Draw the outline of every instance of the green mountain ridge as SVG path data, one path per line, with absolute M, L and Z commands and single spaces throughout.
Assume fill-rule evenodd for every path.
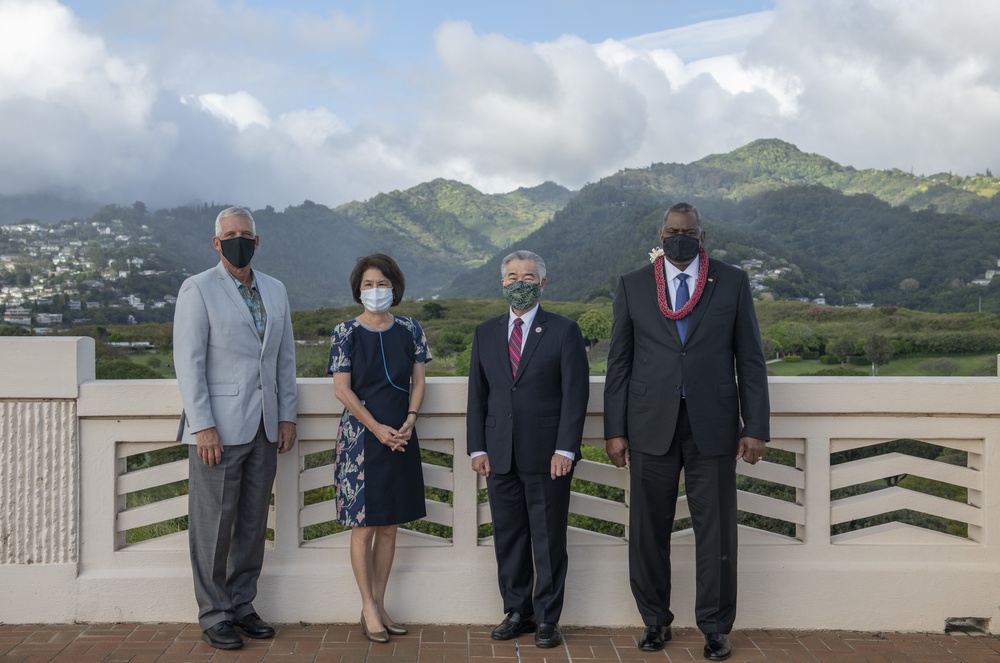
M 703 212 L 711 257 L 735 264 L 747 263 L 761 296 L 823 301 L 839 305 L 874 304 L 942 311 L 977 310 L 1000 310 L 1000 282 L 975 286 L 1000 265 L 1000 233 L 995 232 L 1000 210 L 990 212 L 997 201 L 955 187 L 997 180 L 983 175 L 922 190 L 921 180 L 899 171 L 856 171 L 778 140 L 762 140 L 725 155 L 714 155 L 690 164 L 654 164 L 648 168 L 624 170 L 585 187 L 547 224 L 517 245 L 537 252 L 547 260 L 550 281 L 544 295 L 553 300 L 590 300 L 612 296 L 618 275 L 645 264 L 654 245 L 665 209 L 681 199 L 696 204 Z M 497 296 L 499 253 L 488 265 L 456 281 L 444 293 L 449 296 Z M 884 200 L 934 201 L 917 210 Z M 962 212 L 941 213 L 949 206 Z
M 802 151 L 792 144 L 776 139 L 761 139 L 725 154 L 713 154 L 691 164 L 692 168 L 729 174 L 724 198 L 737 200 L 787 186 L 821 185 L 848 194 L 867 193 L 893 205 L 905 205 L 915 210 L 933 208 L 939 211 L 1000 219 L 1000 198 L 995 197 L 1000 188 L 1000 179 L 987 174 L 964 177 L 944 173 L 917 176 L 898 169 L 872 169 L 858 170 L 850 166 L 843 166 L 823 156 Z M 710 191 L 699 191 L 698 195 L 706 195 Z
M 547 260 L 550 281 L 544 296 L 549 299 L 585 301 L 611 297 L 619 274 L 646 264 L 667 206 L 682 200 L 697 204 L 704 214 L 711 257 L 747 267 L 763 298 L 823 299 L 832 304 L 866 303 L 942 311 L 1000 309 L 1000 278 L 994 286 L 986 274 L 999 269 L 1000 179 L 989 174 L 964 177 L 942 174 L 923 177 L 897 170 L 857 170 L 776 139 L 765 139 L 687 164 L 667 163 L 621 170 L 574 192 L 552 182 L 500 194 L 485 194 L 462 182 L 439 179 L 332 208 L 309 201 L 278 211 L 269 206 L 254 212 L 262 242 L 254 265 L 286 282 L 293 309 L 346 305 L 351 301 L 347 278 L 357 257 L 377 250 L 389 253 L 399 261 L 407 277 L 407 298 L 416 299 L 437 296 L 499 297 L 499 259 L 515 247 L 535 250 Z M 196 205 L 150 212 L 140 202 L 129 207 L 105 206 L 87 219 L 102 224 L 121 219 L 123 233 L 150 239 L 149 246 L 135 245 L 136 256 L 153 256 L 160 269 L 194 273 L 213 265 L 218 257 L 211 247 L 212 220 L 222 205 Z M 0 196 L 0 210 L 12 198 Z M 22 197 L 15 208 L 27 209 Z

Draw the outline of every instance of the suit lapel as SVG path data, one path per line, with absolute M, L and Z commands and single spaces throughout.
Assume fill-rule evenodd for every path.
M 271 314 L 276 313 L 276 306 L 270 288 L 265 285 L 263 279 L 256 279 L 258 291 L 260 292 L 262 303 L 267 316 L 262 341 L 262 347 L 266 345 L 271 335 L 271 331 L 273 327 Z M 256 333 L 256 325 L 254 322 L 254 330 Z
M 692 338 L 699 324 L 704 317 L 715 289 L 717 275 L 712 262 L 710 261 L 706 276 L 706 281 L 699 304 L 691 311 L 687 334 L 688 339 Z
M 260 340 L 252 314 L 242 297 L 237 286 L 232 277 L 220 261 L 217 267 L 217 273 L 220 280 L 220 285 L 230 298 L 252 330 L 254 337 Z
M 681 345 L 679 334 L 676 326 L 676 322 L 664 316 L 660 310 L 658 300 L 659 295 L 656 277 L 655 266 L 651 264 L 646 270 L 646 277 L 644 281 L 647 288 L 645 295 L 645 299 L 651 303 L 654 313 L 671 335 L 677 344 Z M 667 291 L 663 294 L 670 303 L 670 296 L 669 287 L 665 286 Z
M 528 363 L 546 328 L 547 315 L 545 311 L 539 306 L 530 329 L 526 327 L 522 330 L 525 336 L 518 368 L 517 374 L 514 378 L 514 384 L 520 379 L 524 372 L 524 368 Z
M 513 376 L 511 375 L 508 345 L 508 335 L 509 312 L 496 318 L 495 332 L 498 341 L 492 344 L 496 348 L 498 365 L 505 367 L 504 372 L 513 383 Z

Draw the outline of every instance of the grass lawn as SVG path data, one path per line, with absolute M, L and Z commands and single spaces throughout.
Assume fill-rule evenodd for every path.
M 956 376 L 997 376 L 997 356 L 993 354 L 979 354 L 975 355 L 959 355 L 947 357 L 949 364 L 941 364 L 942 357 L 918 356 L 909 356 L 892 360 L 887 364 L 879 367 L 878 376 L 930 376 L 950 374 Z M 778 361 L 768 364 L 769 374 L 776 376 L 791 376 L 812 375 L 822 370 L 837 367 L 836 365 L 825 365 L 816 360 L 805 360 L 797 362 Z M 850 366 L 861 374 L 870 375 L 871 371 L 870 367 L 858 366 Z M 947 372 L 941 371 L 942 366 L 953 370 Z

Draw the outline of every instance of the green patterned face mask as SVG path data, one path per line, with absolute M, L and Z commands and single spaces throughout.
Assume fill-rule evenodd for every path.
M 537 283 L 533 283 L 524 281 L 519 281 L 510 284 L 503 287 L 504 296 L 514 310 L 524 311 L 529 309 L 537 303 L 540 297 L 541 291 L 541 285 Z

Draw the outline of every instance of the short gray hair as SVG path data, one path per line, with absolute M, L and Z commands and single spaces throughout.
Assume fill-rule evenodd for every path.
M 515 260 L 533 261 L 538 271 L 539 280 L 544 280 L 546 276 L 546 266 L 544 260 L 537 254 L 533 252 L 525 250 L 518 250 L 507 255 L 502 261 L 500 270 L 502 279 L 506 277 L 506 270 L 509 263 Z
M 670 207 L 664 216 L 663 220 L 665 223 L 667 218 L 671 213 L 686 214 L 693 214 L 699 227 L 701 227 L 701 214 L 697 207 L 689 203 L 681 202 Z
M 250 220 L 252 232 L 256 235 L 255 222 L 249 210 L 242 207 L 235 206 L 224 209 L 220 212 L 216 218 L 215 225 L 215 233 L 216 237 L 221 237 L 222 231 L 221 223 L 222 219 L 229 217 L 242 217 Z

